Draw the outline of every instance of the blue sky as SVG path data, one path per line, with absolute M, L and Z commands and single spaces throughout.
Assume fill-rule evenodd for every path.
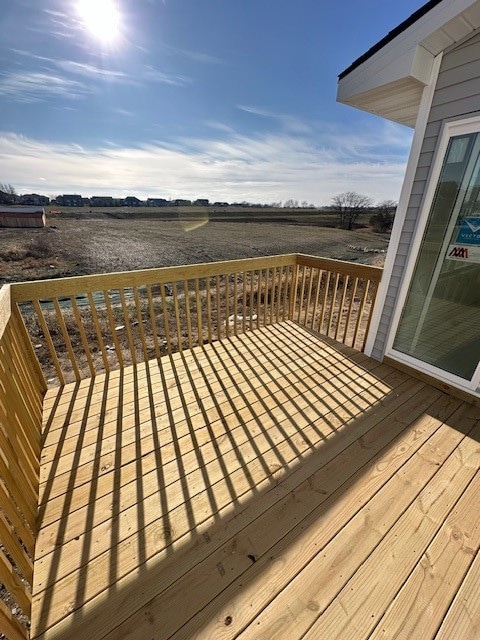
M 35 192 L 50 195 L 75 192 L 85 196 L 107 194 L 116 196 L 208 198 L 212 200 L 271 202 L 292 198 L 317 204 L 329 204 L 333 194 L 352 189 L 378 199 L 398 199 L 412 133 L 410 129 L 336 103 L 337 74 L 424 3 L 420 0 L 339 0 L 135 0 L 0 0 L 0 182 L 12 183 L 20 193 Z M 104 2 L 114 2 L 117 17 L 100 14 Z

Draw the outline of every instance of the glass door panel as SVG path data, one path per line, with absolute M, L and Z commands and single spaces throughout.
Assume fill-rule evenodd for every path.
M 480 133 L 451 137 L 448 147 L 408 293 L 393 345 L 394 349 L 445 373 L 468 381 L 472 380 L 479 366 L 480 354 Z

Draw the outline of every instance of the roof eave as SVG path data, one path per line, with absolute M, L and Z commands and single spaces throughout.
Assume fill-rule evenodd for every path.
M 338 101 L 414 128 L 419 108 L 423 89 L 430 83 L 434 58 L 446 49 L 467 37 L 480 27 L 480 0 L 444 0 L 439 2 L 430 2 L 425 5 L 429 10 L 416 12 L 419 17 L 413 22 L 406 21 L 379 43 L 384 45 L 374 47 L 346 70 L 339 79 L 337 97 Z

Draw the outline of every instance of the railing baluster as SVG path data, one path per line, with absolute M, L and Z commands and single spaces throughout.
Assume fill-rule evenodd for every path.
M 202 303 L 201 299 L 199 283 L 199 279 L 197 277 L 195 280 L 195 291 L 196 301 L 197 319 L 198 341 L 199 346 L 203 346 L 203 331 L 202 308 Z
M 330 308 L 328 320 L 327 324 L 326 335 L 330 337 L 330 331 L 335 309 L 335 302 L 338 290 L 338 286 L 340 275 L 341 274 L 337 273 L 335 275 L 334 285 L 332 293 L 330 300 Z
M 107 318 L 112 336 L 113 341 L 116 355 L 119 366 L 123 368 L 124 364 L 122 349 L 116 330 L 115 319 L 112 307 L 108 290 L 103 290 L 102 293 L 104 300 L 107 313 Z
M 292 273 L 292 268 L 287 265 L 284 269 L 282 266 L 282 280 L 281 289 L 280 312 L 280 316 L 282 321 L 289 320 L 289 303 L 291 292 L 289 285 L 290 274 Z
M 263 318 L 263 325 L 267 327 L 267 321 L 268 313 L 267 315 L 268 307 L 268 296 L 270 269 L 265 269 L 265 283 L 264 288 L 265 286 L 263 301 L 264 299 Z
M 123 288 L 119 288 L 119 292 L 123 314 L 123 321 L 127 336 L 127 340 L 129 348 L 132 361 L 132 364 L 136 365 L 137 363 L 136 350 L 131 329 L 128 306 L 126 301 L 125 292 Z
M 108 373 L 110 371 L 110 367 L 106 350 L 99 321 L 98 316 L 92 293 L 88 292 L 87 296 L 89 303 L 90 311 L 94 325 L 96 335 L 98 344 L 102 355 L 102 359 L 105 369 Z
M 210 344 L 213 342 L 212 331 L 212 319 L 211 296 L 211 292 L 210 277 L 206 277 L 206 285 L 207 307 L 207 322 L 208 336 L 208 340 Z
M 364 338 L 362 344 L 361 350 L 364 351 L 365 349 L 367 339 L 369 331 L 373 313 L 373 309 L 375 304 L 376 298 L 378 291 L 378 284 L 374 285 L 374 290 L 371 296 L 371 300 L 367 323 L 365 329 Z M 371 281 L 367 281 L 371 284 Z
M 148 302 L 149 314 L 152 333 L 154 343 L 155 353 L 158 360 L 161 356 L 158 340 L 158 332 L 154 306 L 152 291 L 152 285 L 148 284 L 147 283 L 146 287 Z
M 76 300 L 74 296 L 70 296 L 69 298 L 72 306 L 72 310 L 76 321 L 80 336 L 83 348 L 87 361 L 91 377 L 94 377 L 95 373 L 95 369 L 91 355 L 87 337 Z
M 65 323 L 64 318 L 59 305 L 58 299 L 55 297 L 52 301 L 54 306 L 56 319 L 66 346 L 67 352 L 73 371 L 76 380 L 79 381 L 81 378 L 80 373 L 73 350 L 69 334 Z
M 139 333 L 142 349 L 144 360 L 146 363 L 148 360 L 148 353 L 145 333 L 143 325 L 143 318 L 138 288 L 137 286 L 133 286 L 134 300 L 136 311 Z
M 226 338 L 229 338 L 230 334 L 230 289 L 229 274 L 227 273 L 224 277 L 225 285 L 224 289 L 225 307 L 225 332 Z
M 304 326 L 307 326 L 308 314 L 310 308 L 312 291 L 313 279 L 313 269 L 314 268 L 310 267 L 309 274 L 309 281 L 307 299 L 305 314 Z
M 65 381 L 61 367 L 54 344 L 53 343 L 49 330 L 44 317 L 39 301 L 35 299 L 32 302 L 41 328 L 44 335 L 51 358 L 59 381 L 62 386 L 65 384 Z
M 283 278 L 283 266 L 277 267 L 277 278 L 276 293 L 275 316 L 275 321 L 277 324 L 280 320 L 280 308 L 282 292 Z
M 238 334 L 237 326 L 238 312 L 238 285 L 237 281 L 238 275 L 235 271 L 233 278 L 234 276 L 234 289 L 233 293 L 234 299 L 234 307 L 233 311 L 234 319 L 234 326 L 233 324 L 234 331 L 234 335 L 237 336 Z
M 257 286 L 257 328 L 258 330 L 260 327 L 261 305 L 261 297 L 263 281 L 263 270 L 261 269 L 257 271 L 258 275 Z
M 162 304 L 162 310 L 164 321 L 165 337 L 167 344 L 167 351 L 169 355 L 172 355 L 172 346 L 170 330 L 169 323 L 169 317 L 167 305 L 166 294 L 165 290 L 166 284 L 159 284 Z
M 179 306 L 177 286 L 178 284 L 176 280 L 172 283 L 174 306 L 174 310 L 176 327 L 178 348 L 181 354 L 183 352 L 183 339 L 181 326 L 180 319 Z
M 315 320 L 317 312 L 320 292 L 320 289 L 323 276 L 323 269 L 317 269 L 318 274 L 317 279 L 317 283 L 314 296 L 314 306 L 310 325 L 312 330 L 314 329 Z
M 326 313 L 326 308 L 328 299 L 330 284 L 331 274 L 330 270 L 325 273 L 325 286 L 322 304 L 321 314 L 318 327 L 318 332 L 322 334 L 323 325 Z
M 300 324 L 301 317 L 301 314 L 303 306 L 304 298 L 305 287 L 306 275 L 306 266 L 302 264 L 301 283 L 301 287 L 299 301 L 298 313 L 297 320 Z
M 185 307 L 187 326 L 187 332 L 189 348 L 192 349 L 193 346 L 192 337 L 191 310 L 190 309 L 190 298 L 189 294 L 188 281 L 184 280 L 183 282 L 184 292 Z
M 335 341 L 337 339 L 341 324 L 343 315 L 343 310 L 345 303 L 346 296 L 348 285 L 349 279 L 349 275 L 344 276 L 341 300 L 339 308 L 335 332 L 334 337 Z
M 250 277 L 249 298 L 249 326 L 250 330 L 253 330 L 253 326 L 254 304 L 254 273 L 253 269 L 250 273 Z
M 293 321 L 294 317 L 297 300 L 298 283 L 300 266 L 297 262 L 292 269 L 290 280 L 290 285 L 289 292 L 290 296 L 289 305 L 288 319 Z
M 347 336 L 351 318 L 356 293 L 358 284 L 358 277 L 355 276 L 353 286 L 349 303 L 345 326 L 342 342 L 346 343 Z
M 364 289 L 360 304 L 359 306 L 357 319 L 355 327 L 352 343 L 352 348 L 355 345 L 358 333 L 361 323 L 365 307 L 367 297 L 369 289 L 370 281 L 368 280 L 364 280 Z
M 246 331 L 246 312 L 247 304 L 246 306 L 247 296 L 247 273 L 245 270 L 242 275 L 242 329 L 244 334 Z
M 272 267 L 269 271 L 271 274 L 269 294 L 270 298 L 269 311 L 269 319 L 268 324 L 274 324 L 274 315 L 275 301 L 276 295 L 275 297 L 276 287 L 276 268 Z
M 215 280 L 216 284 L 216 305 L 217 327 L 217 339 L 220 340 L 222 339 L 221 321 L 220 298 L 220 276 L 217 275 Z

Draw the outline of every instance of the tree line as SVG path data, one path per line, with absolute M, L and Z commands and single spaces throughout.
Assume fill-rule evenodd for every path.
M 332 210 L 337 213 L 339 221 L 339 226 L 343 229 L 352 230 L 359 215 L 373 209 L 375 209 L 370 218 L 370 223 L 374 230 L 378 232 L 388 232 L 392 227 L 397 204 L 394 200 L 386 200 L 379 203 L 374 207 L 373 199 L 366 195 L 351 191 L 335 195 L 332 199 Z

